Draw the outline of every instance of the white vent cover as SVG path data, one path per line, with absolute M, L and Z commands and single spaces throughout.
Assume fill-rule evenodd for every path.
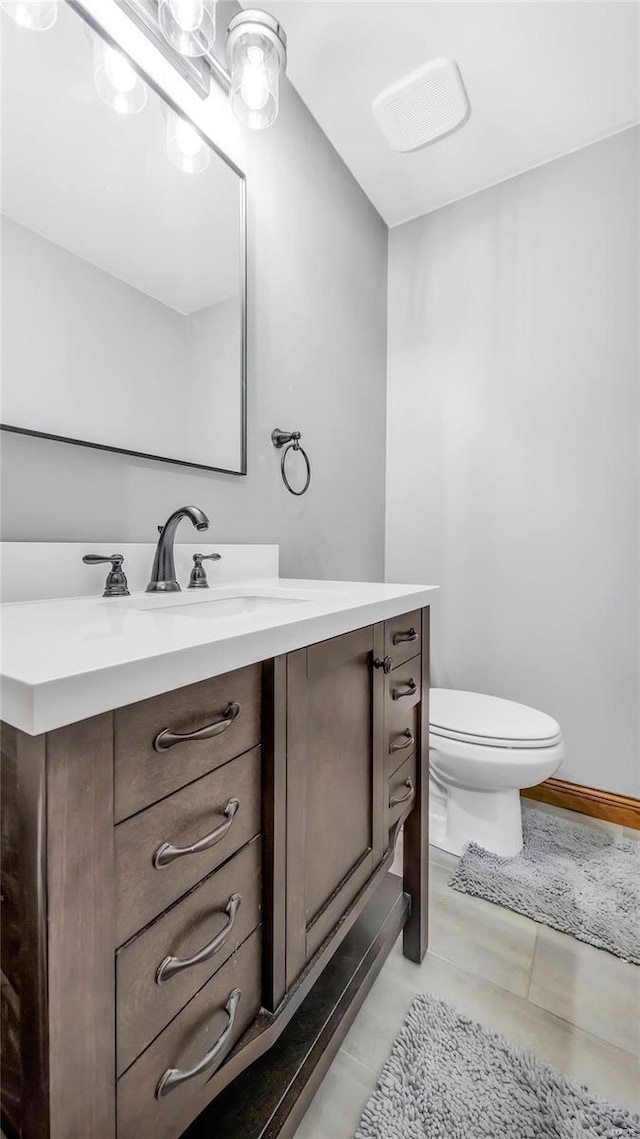
M 466 121 L 470 113 L 470 106 L 457 64 L 453 60 L 443 58 L 434 60 L 383 90 L 373 101 L 372 110 L 388 143 L 394 150 L 405 152 L 416 150 L 454 131 Z

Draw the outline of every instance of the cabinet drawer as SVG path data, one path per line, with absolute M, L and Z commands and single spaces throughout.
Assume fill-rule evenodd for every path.
M 388 823 L 389 827 L 393 826 L 401 817 L 409 812 L 415 799 L 416 777 L 416 757 L 413 755 L 406 759 L 400 768 L 393 774 L 388 783 Z
M 406 708 L 402 705 L 405 703 L 401 700 L 396 702 L 390 702 L 385 727 L 385 736 L 387 743 L 387 749 L 385 759 L 385 773 L 388 779 L 419 746 L 419 704 L 415 703 L 412 707 Z
M 118 822 L 155 802 L 261 742 L 261 665 L 255 665 L 119 709 L 114 714 L 115 817 Z M 164 731 L 183 736 L 201 732 L 208 727 L 214 734 L 194 739 L 175 739 L 165 735 L 157 745 L 164 750 L 156 750 L 154 743 Z
M 261 934 L 260 927 L 207 983 L 117 1082 L 118 1139 L 177 1139 L 208 1102 L 207 1082 L 221 1063 L 219 1055 L 206 1070 L 181 1083 L 158 1099 L 157 1088 L 164 1074 L 170 1070 L 188 1071 L 201 1061 L 221 1041 L 225 1057 L 253 1020 L 260 1006 L 261 994 Z M 230 998 L 236 990 L 240 996 L 234 1013 Z
M 116 911 L 117 945 L 121 944 L 259 833 L 261 822 L 260 801 L 261 771 L 260 748 L 254 748 L 158 803 L 115 827 Z M 212 843 L 199 851 L 188 850 L 207 836 Z M 177 856 L 171 847 L 188 851 Z M 157 867 L 156 860 L 165 863 Z
M 385 655 L 391 656 L 394 667 L 421 653 L 421 611 L 417 610 L 385 621 Z
M 138 937 L 118 952 L 116 959 L 117 1006 L 117 1073 L 122 1073 L 259 924 L 261 909 L 261 839 L 256 838 Z M 203 960 L 188 961 L 207 947 L 210 951 Z M 158 968 L 166 961 L 172 961 L 161 971 L 159 980 Z

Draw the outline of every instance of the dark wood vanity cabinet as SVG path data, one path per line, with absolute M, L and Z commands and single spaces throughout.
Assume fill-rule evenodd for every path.
M 382 649 L 382 626 L 362 629 L 290 654 L 287 667 L 287 909 L 286 980 L 291 985 L 363 887 L 381 861 L 386 848 L 383 752 L 382 747 L 383 675 L 371 665 Z
M 252 1139 L 267 1132 L 257 1107 L 274 1095 L 279 1105 L 268 1134 L 289 1136 L 401 927 L 406 955 L 418 962 L 426 949 L 428 701 L 428 614 L 424 609 L 36 737 L 4 725 L 2 740 L 2 1113 L 6 1134 L 24 1139 L 177 1139 L 217 1096 L 227 1139 Z M 305 1076 L 286 1069 L 292 1048 L 278 1048 L 288 1026 L 311 1024 L 310 1002 L 316 1001 L 344 942 L 365 937 L 374 904 L 381 914 L 348 1001 Z M 395 838 L 404 822 L 404 881 L 389 876 Z M 275 1092 L 279 1082 L 289 1089 L 286 1112 Z M 250 1089 L 240 1083 L 258 1073 Z

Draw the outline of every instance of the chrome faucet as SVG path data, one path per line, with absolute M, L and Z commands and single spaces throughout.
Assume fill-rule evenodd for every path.
M 146 592 L 174 592 L 182 590 L 176 579 L 174 552 L 175 533 L 182 518 L 188 518 L 198 531 L 204 531 L 208 529 L 209 521 L 205 513 L 198 507 L 187 506 L 175 510 L 167 520 L 164 526 L 158 528 L 160 533 L 153 564 L 151 578 L 146 588 Z

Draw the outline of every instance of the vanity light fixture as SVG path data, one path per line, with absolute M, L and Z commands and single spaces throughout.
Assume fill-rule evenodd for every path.
M 58 6 L 57 0 L 3 0 L 1 6 L 3 10 L 9 16 L 21 27 L 32 30 L 41 31 L 50 29 L 56 23 Z
M 200 57 L 205 55 L 213 48 L 216 32 L 216 0 L 158 0 L 158 17 L 161 29 L 168 43 L 182 55 L 189 57 Z
M 94 34 L 93 38 L 94 66 L 94 77 L 96 89 L 101 99 L 119 114 L 134 114 L 142 110 L 147 103 L 147 87 L 123 53 Z
M 230 94 L 231 106 L 238 120 L 252 129 L 264 129 L 274 122 L 278 113 L 279 87 L 279 76 L 286 68 L 286 36 L 279 22 L 267 13 L 257 10 L 246 10 L 235 16 L 230 23 L 227 33 L 225 53 L 231 81 Z
M 188 173 L 198 173 L 203 171 L 208 167 L 210 160 L 210 150 L 197 130 L 190 122 L 167 107 L 166 115 L 167 133 L 167 153 L 170 160 L 179 170 Z
M 278 20 L 260 9 L 247 9 L 234 16 L 227 29 L 225 49 L 226 67 L 216 58 L 213 50 L 216 36 L 216 0 L 120 0 L 144 32 L 171 48 L 164 53 L 176 64 L 176 57 L 191 61 L 199 61 L 227 92 L 236 118 L 247 127 L 257 130 L 270 126 L 277 118 L 279 102 L 279 76 L 286 71 L 287 58 L 286 35 Z M 103 43 L 96 37 L 94 51 L 95 84 L 101 99 L 121 114 L 131 114 L 142 110 L 147 100 L 146 86 L 124 55 L 118 49 Z M 58 0 L 0 0 L 0 6 L 20 26 L 35 30 L 45 30 L 53 26 L 57 17 Z M 198 72 L 197 78 L 188 72 L 190 81 L 200 88 L 204 77 Z M 189 169 L 204 169 L 193 164 Z
M 274 122 L 278 113 L 280 75 L 286 71 L 287 56 L 286 35 L 278 20 L 266 12 L 258 9 L 247 9 L 236 14 L 227 27 L 223 63 L 215 51 L 217 0 L 117 0 L 131 18 L 195 90 L 204 98 L 208 96 L 212 76 L 229 96 L 233 112 L 240 122 L 252 129 L 264 129 Z

